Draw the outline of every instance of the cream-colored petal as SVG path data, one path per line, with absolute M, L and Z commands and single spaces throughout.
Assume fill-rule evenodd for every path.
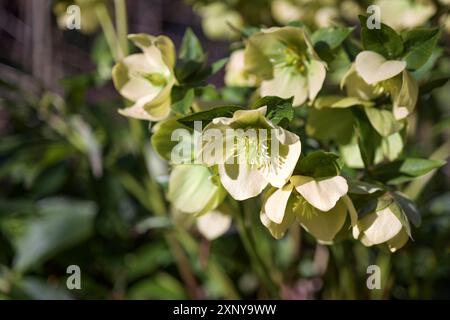
M 308 65 L 308 93 L 310 101 L 314 100 L 317 95 L 321 89 L 323 85 L 326 75 L 326 67 L 324 62 L 319 61 L 312 59 Z
M 123 63 L 127 68 L 129 72 L 130 76 L 135 76 L 140 73 L 148 73 L 153 71 L 153 70 L 145 54 L 141 53 L 136 53 L 138 54 L 132 54 L 124 58 L 121 63 Z
M 218 166 L 220 178 L 223 186 L 235 200 L 243 200 L 254 197 L 260 194 L 267 185 L 268 183 L 260 172 L 254 168 L 252 168 L 246 164 L 219 164 Z
M 146 97 L 146 100 L 149 101 L 155 98 L 161 91 L 162 87 L 153 85 L 145 79 L 140 77 L 134 77 L 129 80 L 120 90 L 121 95 L 127 99 L 135 102 L 144 97 Z
M 163 59 L 161 52 L 156 46 L 151 46 L 149 47 L 148 47 L 143 50 L 145 57 L 147 61 L 148 70 L 145 72 L 155 72 L 160 73 L 167 78 L 170 74 L 170 70 L 167 66 Z
M 278 96 L 287 99 L 294 96 L 293 105 L 296 106 L 303 104 L 306 100 L 308 96 L 307 81 L 305 77 L 301 74 L 297 72 L 292 68 L 280 67 L 274 68 L 274 77 L 270 80 L 262 81 L 260 89 L 261 96 Z
M 358 74 L 363 78 L 366 83 L 371 84 L 375 84 L 382 81 L 392 78 L 403 71 L 406 67 L 406 61 L 387 60 L 381 55 L 375 52 L 369 51 L 363 51 L 357 55 L 355 62 L 355 67 Z
M 271 160 L 272 159 L 270 170 L 264 170 L 263 173 L 271 185 L 280 188 L 288 181 L 296 165 L 301 153 L 301 145 L 300 138 L 295 134 L 281 128 L 277 128 L 272 131 L 275 135 L 276 141 L 272 140 Z M 278 145 L 278 152 L 274 146 L 276 142 Z
M 202 215 L 197 218 L 197 222 L 196 224 L 198 229 L 203 236 L 209 240 L 213 240 L 219 237 L 225 233 L 229 230 L 232 220 L 230 215 L 223 214 L 223 213 L 217 210 L 212 210 Z
M 348 96 L 360 98 L 364 100 L 371 100 L 375 98 L 380 94 L 375 91 L 374 86 L 368 84 L 360 77 L 356 71 L 355 64 L 352 64 L 351 68 L 347 72 L 342 79 L 340 85 L 342 90 L 345 87 L 346 92 Z
M 264 206 L 260 213 L 260 219 L 263 225 L 269 230 L 271 234 L 274 238 L 279 239 L 283 237 L 287 229 L 291 226 L 295 219 L 295 215 L 292 210 L 292 203 L 289 201 L 286 207 L 286 210 L 284 214 L 283 219 L 279 224 L 274 222 L 270 219 L 268 217 L 264 210 Z
M 395 237 L 399 233 L 402 228 L 402 224 L 392 211 L 390 205 L 382 210 L 374 213 L 369 214 L 362 218 L 358 223 L 360 231 L 361 229 L 365 236 L 372 244 L 379 244 L 387 241 Z
M 347 193 L 348 189 L 347 181 L 343 177 L 339 176 L 321 179 L 315 179 L 311 177 L 301 176 L 293 176 L 290 181 L 294 184 L 295 188 L 300 195 L 314 207 L 322 211 L 328 211 L 333 208 L 338 200 Z
M 394 115 L 397 120 L 403 119 L 409 115 L 414 109 L 417 103 L 419 90 L 417 82 L 410 73 L 405 70 L 402 75 L 402 85 L 400 90 L 397 95 L 395 91 L 393 98 L 394 101 L 393 110 Z
M 313 214 L 309 216 L 300 214 L 297 214 L 297 219 L 302 226 L 308 232 L 316 238 L 320 243 L 327 244 L 331 244 L 337 234 L 343 226 L 345 222 L 347 214 L 347 209 L 345 205 L 342 201 L 338 201 L 332 209 L 327 212 L 322 212 L 316 209 Z
M 270 195 L 267 199 L 264 205 L 264 211 L 266 215 L 269 219 L 275 223 L 280 224 L 282 223 L 285 214 L 286 208 L 288 201 L 293 189 L 293 185 L 289 182 L 287 185 L 277 190 Z

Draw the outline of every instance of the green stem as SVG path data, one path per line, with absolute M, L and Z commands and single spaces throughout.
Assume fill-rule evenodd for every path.
M 116 22 L 117 34 L 122 53 L 125 57 L 128 53 L 128 46 L 127 37 L 128 31 L 127 16 L 127 12 L 125 0 L 115 0 L 115 12 Z
M 252 238 L 246 226 L 244 215 L 243 204 L 239 203 L 239 212 L 235 216 L 238 229 L 242 242 L 246 251 L 249 256 L 254 271 L 258 274 L 259 278 L 263 281 L 265 286 L 270 293 L 273 298 L 279 298 L 279 294 L 278 289 L 276 285 L 273 281 L 272 277 L 269 271 L 262 258 L 258 254 L 256 247 Z
M 118 44 L 117 38 L 113 24 L 107 8 L 104 3 L 101 3 L 96 6 L 95 10 L 103 32 L 105 36 L 108 46 L 113 57 L 116 62 L 120 60 L 123 55 Z

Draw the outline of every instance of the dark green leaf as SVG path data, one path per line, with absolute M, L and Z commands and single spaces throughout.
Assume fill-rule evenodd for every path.
M 394 192 L 393 195 L 395 199 L 405 213 L 408 219 L 415 227 L 419 227 L 421 223 L 421 215 L 414 202 L 408 198 L 403 194 L 399 192 Z
M 175 87 L 173 87 L 171 93 L 171 100 L 172 102 L 171 107 L 173 111 L 179 114 L 184 115 L 188 114 L 189 112 L 194 99 L 195 93 L 193 88 Z
M 332 153 L 322 151 L 318 150 L 310 153 L 306 156 L 301 159 L 297 167 L 298 171 L 301 175 L 308 176 L 316 178 L 325 177 L 329 177 L 339 175 L 340 171 L 342 167 L 342 163 L 337 155 Z
M 416 28 L 409 31 L 404 35 L 404 42 L 405 50 L 406 54 L 404 59 L 407 63 L 407 67 L 411 70 L 415 70 L 419 68 L 426 63 L 431 56 L 439 40 L 441 33 L 440 28 Z
M 220 106 L 222 107 L 217 107 L 209 110 L 200 112 L 178 119 L 179 122 L 189 127 L 194 127 L 194 121 L 201 121 L 203 126 L 205 126 L 215 118 L 220 117 L 231 117 L 235 111 L 244 109 L 242 107 L 236 106 Z
M 431 92 L 435 89 L 443 86 L 449 81 L 450 77 L 446 76 L 448 77 L 445 77 L 434 79 L 420 86 L 419 93 L 421 95 L 427 94 Z
M 191 60 L 195 61 L 200 62 L 204 61 L 205 57 L 201 44 L 199 40 L 194 33 L 189 27 L 185 33 L 182 42 L 179 55 L 180 59 L 187 60 Z
M 312 38 L 313 43 L 315 46 L 320 43 L 324 43 L 331 50 L 338 48 L 347 37 L 351 34 L 354 29 L 353 27 L 330 27 L 326 28 L 319 29 L 313 33 Z
M 96 212 L 96 207 L 92 202 L 71 200 L 60 198 L 49 198 L 39 202 L 39 210 L 42 215 L 41 219 L 31 221 L 24 235 L 19 239 L 18 244 L 17 255 L 14 262 L 14 268 L 19 271 L 24 271 L 36 266 L 60 251 L 76 244 L 84 240 L 90 236 L 93 230 L 93 223 Z
M 386 25 L 381 23 L 381 29 L 368 29 L 367 24 L 367 17 L 360 15 L 361 31 L 361 36 L 364 49 L 376 52 L 384 56 L 385 58 L 392 59 L 399 57 L 403 52 L 403 43 L 402 39 L 393 29 Z
M 356 129 L 359 147 L 362 159 L 366 168 L 370 168 L 374 162 L 377 148 L 381 145 L 382 140 L 381 137 L 371 125 L 365 114 L 360 110 L 356 109 L 352 111 L 357 120 L 356 123 Z
M 281 122 L 287 123 L 293 120 L 294 114 L 294 110 L 292 106 L 292 98 L 288 99 L 284 99 L 276 96 L 266 96 L 256 101 L 253 105 L 252 108 L 256 109 L 266 105 L 267 108 L 266 117 L 270 120 L 276 125 L 280 125 Z
M 435 160 L 415 158 L 408 158 L 401 160 L 397 160 L 390 163 L 378 165 L 372 172 L 373 175 L 377 180 L 385 182 L 389 184 L 397 184 L 409 181 L 415 178 L 425 174 L 436 168 L 443 166 L 446 162 L 442 160 Z

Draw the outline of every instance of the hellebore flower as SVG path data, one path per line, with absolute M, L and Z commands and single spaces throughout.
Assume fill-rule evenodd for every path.
M 436 12 L 436 8 L 432 0 L 422 0 L 418 1 L 404 0 L 377 0 L 374 4 L 380 7 L 382 22 L 397 30 L 408 29 L 424 25 Z
M 257 80 L 255 76 L 247 73 L 245 69 L 244 54 L 244 50 L 240 49 L 233 52 L 230 57 L 229 61 L 226 66 L 225 81 L 226 86 L 250 87 L 257 85 Z
M 302 28 L 288 26 L 280 28 L 276 27 L 263 30 L 251 36 L 247 41 L 245 51 L 245 64 L 248 72 L 257 76 L 263 80 L 260 86 L 260 96 L 275 95 L 284 98 L 294 97 L 293 102 L 294 106 L 299 106 L 308 100 L 313 101 L 323 86 L 326 74 L 326 64 L 318 57 L 308 36 Z
M 196 11 L 202 18 L 202 29 L 207 37 L 214 40 L 234 40 L 239 38 L 239 33 L 232 29 L 232 27 L 239 29 L 243 27 L 244 21 L 239 13 L 223 3 L 216 2 L 203 6 L 196 7 Z
M 383 200 L 379 201 L 375 210 L 362 217 L 353 227 L 353 237 L 360 240 L 363 245 L 370 246 L 385 243 L 387 244 L 391 252 L 395 252 L 407 243 L 409 236 L 409 232 L 402 222 L 407 223 L 407 221 L 403 218 L 403 213 L 395 201 L 387 202 Z
M 266 106 L 253 110 L 239 110 L 234 113 L 232 118 L 221 117 L 215 119 L 204 128 L 202 135 L 202 147 L 199 154 L 201 162 L 208 166 L 213 166 L 217 165 L 221 183 L 234 199 L 243 200 L 257 196 L 269 184 L 281 188 L 291 176 L 301 152 L 301 143 L 299 137 L 295 134 L 275 125 L 265 117 L 267 108 Z
M 134 103 L 131 107 L 119 110 L 122 115 L 143 120 L 156 121 L 164 119 L 169 115 L 171 101 L 170 96 L 171 90 L 176 81 L 173 70 L 175 62 L 175 50 L 172 42 L 167 36 L 160 36 L 156 37 L 145 34 L 133 34 L 128 36 L 143 52 L 129 55 L 115 65 L 112 72 L 114 84 L 116 88 L 124 98 L 128 99 Z
M 210 211 L 198 217 L 196 221 L 197 228 L 202 235 L 209 240 L 213 240 L 223 235 L 230 229 L 232 221 L 231 215 L 227 214 L 220 208 L 215 210 Z
M 201 165 L 195 165 L 188 164 L 184 165 L 175 165 L 171 173 L 169 180 L 169 185 L 168 198 L 174 206 L 174 207 L 183 212 L 199 215 L 215 209 L 223 200 L 226 194 L 225 191 L 216 177 L 209 168 Z
M 274 238 L 281 238 L 285 232 L 295 220 L 302 225 L 302 227 L 316 238 L 320 243 L 327 244 L 331 244 L 337 234 L 343 226 L 347 216 L 347 212 L 351 210 L 348 204 L 349 199 L 343 199 L 349 189 L 346 181 L 343 177 L 338 176 L 323 178 L 314 178 L 306 176 L 294 175 L 286 185 L 279 189 L 273 188 L 269 190 L 265 197 L 260 215 L 261 222 L 268 228 Z
M 358 54 L 354 63 L 342 80 L 341 87 L 345 87 L 348 95 L 366 100 L 372 100 L 384 96 L 390 97 L 392 105 L 392 110 L 394 117 L 398 120 L 406 118 L 414 109 L 418 98 L 418 86 L 416 81 L 406 69 L 406 62 L 397 60 L 387 60 L 379 54 L 371 51 L 364 51 Z

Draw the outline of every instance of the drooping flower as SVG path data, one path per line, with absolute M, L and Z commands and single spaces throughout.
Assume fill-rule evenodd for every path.
M 349 96 L 369 100 L 375 99 L 384 95 L 390 97 L 394 117 L 398 120 L 406 118 L 414 109 L 416 105 L 418 97 L 418 86 L 416 81 L 406 69 L 406 62 L 398 60 L 388 60 L 378 53 L 370 51 L 362 51 L 356 58 L 355 62 L 341 81 L 341 86 L 345 88 Z
M 305 30 L 301 28 L 288 26 L 280 28 L 276 27 L 265 29 L 260 32 L 253 35 L 247 40 L 245 51 L 245 64 L 248 72 L 257 76 L 262 80 L 260 87 L 261 96 L 274 95 L 284 98 L 294 97 L 293 102 L 294 106 L 298 106 L 308 100 L 313 101 L 324 84 L 326 72 L 326 64 L 318 56 L 314 50 L 313 46 Z
M 282 187 L 291 176 L 301 152 L 301 143 L 299 137 L 295 134 L 275 125 L 265 117 L 267 108 L 266 106 L 253 110 L 239 110 L 234 113 L 232 118 L 222 117 L 215 119 L 203 129 L 202 147 L 199 160 L 208 166 L 217 166 L 221 182 L 224 187 L 235 200 L 243 200 L 257 196 L 269 183 L 274 186 Z
M 226 71 L 224 80 L 226 85 L 228 86 L 249 87 L 257 85 L 257 80 L 255 76 L 250 74 L 245 70 L 244 51 L 245 50 L 241 49 L 233 52 L 230 56 L 229 61 L 226 66 Z
M 123 97 L 134 103 L 131 107 L 118 110 L 122 115 L 143 120 L 156 121 L 164 119 L 169 115 L 171 101 L 170 96 L 171 90 L 176 81 L 173 70 L 175 62 L 175 50 L 172 42 L 167 36 L 153 36 L 145 34 L 133 34 L 128 36 L 142 51 L 142 53 L 132 54 L 126 57 L 115 65 L 112 72 L 113 79 L 115 87 Z
M 216 2 L 203 6 L 196 7 L 196 10 L 202 18 L 202 28 L 207 37 L 214 40 L 234 40 L 239 37 L 239 33 L 232 28 L 241 29 L 244 23 L 240 13 L 221 2 Z
M 436 8 L 432 0 L 377 0 L 374 4 L 380 7 L 382 22 L 397 30 L 400 30 L 412 28 L 424 25 L 434 14 L 436 12 Z
M 201 165 L 188 164 L 184 165 L 175 165 L 170 175 L 169 182 L 168 198 L 177 209 L 185 213 L 200 215 L 215 209 L 223 200 L 226 194 L 217 177 L 210 169 Z
M 338 176 L 323 178 L 314 178 L 306 176 L 295 175 L 291 177 L 289 182 L 281 188 L 273 188 L 269 190 L 265 197 L 260 215 L 261 220 L 275 238 L 281 238 L 289 227 L 296 221 L 301 224 L 303 228 L 316 238 L 320 243 L 327 244 L 332 243 L 335 237 L 346 221 L 347 213 L 354 208 L 349 206 L 349 198 L 344 197 L 348 190 L 347 182 L 343 177 Z M 353 216 L 352 221 L 356 221 Z
M 353 237 L 360 240 L 365 246 L 370 246 L 385 243 L 387 244 L 391 252 L 395 252 L 407 243 L 409 236 L 408 232 L 409 224 L 407 220 L 403 216 L 404 214 L 398 204 L 394 201 L 381 197 L 374 211 L 367 214 L 362 217 L 358 221 L 353 227 Z M 408 228 L 405 228 L 404 224 L 408 224 Z

